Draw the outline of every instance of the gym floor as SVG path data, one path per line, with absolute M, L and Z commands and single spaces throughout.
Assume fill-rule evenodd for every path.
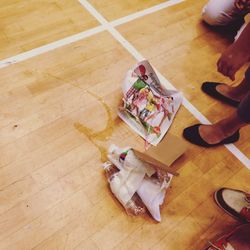
M 242 128 L 240 141 L 233 145 L 210 149 L 204 149 L 190 144 L 187 153 L 171 166 L 181 174 L 174 178 L 162 209 L 162 223 L 156 223 L 149 217 L 129 217 L 110 193 L 101 165 L 105 157 L 105 149 L 111 144 L 134 147 L 143 151 L 144 141 L 117 117 L 117 107 L 121 99 L 121 85 L 127 71 L 139 60 L 146 58 L 163 76 L 163 80 L 169 87 L 173 86 L 184 93 L 186 100 L 177 115 L 169 132 L 180 137 L 184 128 L 200 121 L 214 122 L 228 115 L 233 109 L 210 98 L 200 91 L 201 83 L 208 80 L 225 82 L 232 85 L 231 81 L 216 72 L 216 63 L 220 54 L 231 42 L 227 36 L 204 25 L 201 20 L 201 11 L 207 0 L 146 0 L 43 0 L 2 0 L 0 8 L 0 157 L 0 248 L 5 250 L 52 249 L 107 249 L 128 250 L 147 249 L 181 250 L 192 249 L 204 249 L 208 240 L 214 239 L 239 224 L 217 207 L 213 200 L 213 194 L 219 187 L 229 187 L 250 191 L 249 173 L 250 141 L 250 127 Z M 238 74 L 235 84 L 239 83 L 244 74 L 244 67 Z M 99 139 L 90 135 L 99 131 L 103 134 Z M 79 130 L 79 124 L 90 129 Z

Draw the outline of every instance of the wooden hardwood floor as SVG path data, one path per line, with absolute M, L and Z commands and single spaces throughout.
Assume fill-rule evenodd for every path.
M 208 241 L 239 224 L 216 206 L 212 197 L 214 191 L 223 186 L 250 191 L 249 171 L 237 158 L 224 147 L 213 149 L 204 149 L 191 145 L 185 155 L 174 163 L 173 167 L 179 170 L 180 176 L 175 178 L 162 209 L 162 223 L 155 223 L 150 217 L 142 218 L 134 218 L 127 216 L 121 206 L 111 195 L 101 167 L 102 150 L 114 143 L 120 146 L 129 145 L 138 149 L 143 149 L 143 140 L 117 117 L 117 107 L 121 97 L 121 84 L 127 70 L 137 61 L 107 30 L 91 36 L 0 69 L 0 249 L 18 250 L 37 249 L 87 249 L 125 249 L 165 249 L 169 250 L 204 249 Z M 219 119 L 233 109 L 217 102 L 201 93 L 200 86 L 203 81 L 209 80 L 231 82 L 215 72 L 216 59 L 231 41 L 200 23 L 200 12 L 206 1 L 188 0 L 116 27 L 118 31 L 146 58 L 208 118 L 213 122 Z M 9 1 L 5 0 L 0 7 L 0 56 L 1 60 L 100 25 L 95 18 L 76 0 L 65 1 Z M 92 5 L 106 18 L 110 21 L 163 2 L 159 0 L 146 1 L 138 0 L 101 1 L 89 0 Z M 169 132 L 180 137 L 184 128 L 197 122 L 191 113 L 182 106 Z M 111 124 L 106 138 L 90 140 L 87 134 L 77 130 L 76 124 L 81 124 L 97 131 L 104 130 L 107 124 Z M 241 140 L 235 144 L 246 156 L 250 157 L 249 126 L 241 130 Z M 244 73 L 243 68 L 238 75 L 236 83 L 239 82 Z

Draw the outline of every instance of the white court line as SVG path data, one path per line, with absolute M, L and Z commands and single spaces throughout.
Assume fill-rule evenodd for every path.
M 106 27 L 103 25 L 96 27 L 80 33 L 76 34 L 54 42 L 48 44 L 31 50 L 29 51 L 18 54 L 18 55 L 7 58 L 0 61 L 0 69 L 19 62 L 23 61 L 42 54 L 61 47 L 86 38 L 106 30 Z M 144 16 L 149 14 L 171 6 L 184 1 L 186 0 L 170 0 L 166 2 L 165 2 L 144 10 L 127 16 L 116 20 L 112 22 L 112 26 L 117 26 L 128 22 Z
M 139 18 L 147 15 L 169 7 L 180 3 L 186 1 L 184 0 L 171 0 L 167 1 L 149 8 L 129 15 L 118 19 L 110 22 L 109 24 L 114 27 L 119 25 L 124 24 Z
M 110 25 L 110 24 L 92 5 L 86 0 L 79 0 L 80 3 L 106 28 L 116 40 L 120 42 L 125 49 L 132 55 L 133 55 L 136 60 L 139 61 L 143 60 L 144 58 L 136 49 L 133 45 L 126 40 L 114 27 Z M 189 112 L 193 114 L 195 118 L 201 122 L 201 123 L 210 124 L 209 120 L 200 112 L 184 97 L 183 105 Z M 235 145 L 231 144 L 227 145 L 224 146 L 243 164 L 249 169 L 250 169 L 250 161 Z M 156 71 L 162 83 L 169 87 L 173 89 L 175 89 L 175 87 L 161 74 L 157 71 Z M 125 19 L 122 19 L 125 21 L 126 17 Z
M 63 46 L 83 39 L 106 30 L 108 30 L 139 62 L 144 59 L 142 55 L 115 29 L 113 27 L 120 25 L 144 16 L 149 14 L 179 3 L 186 0 L 169 0 L 169 1 L 155 6 L 133 14 L 127 16 L 116 20 L 109 23 L 86 1 L 80 1 L 85 7 L 85 9 L 87 5 L 90 13 L 95 13 L 95 18 L 97 18 L 102 25 L 74 35 L 65 38 L 49 44 L 42 46 L 20 54 L 0 61 L 0 69 L 8 66 L 28 59 L 39 55 Z M 233 145 L 226 145 L 226 148 L 231 152 L 245 165 L 250 169 L 250 161 L 238 148 Z M 200 122 L 205 123 L 210 123 L 185 97 L 183 104 Z M 170 84 L 168 80 L 158 73 L 161 78 L 162 82 L 166 84 L 169 88 L 174 88 L 172 84 Z
M 104 27 L 100 25 L 100 26 L 94 28 L 65 38 L 48 44 L 28 51 L 9 58 L 0 61 L 0 69 L 19 62 L 23 61 L 42 54 L 61 47 L 65 45 L 69 45 L 69 44 L 83 39 L 89 37 L 93 35 L 101 32 L 105 30 L 105 28 Z

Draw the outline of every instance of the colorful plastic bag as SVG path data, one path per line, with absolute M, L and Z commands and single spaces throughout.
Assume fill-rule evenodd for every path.
M 164 136 L 172 123 L 175 116 L 182 102 L 182 96 L 180 92 L 166 89 L 160 82 L 156 74 L 148 61 L 142 61 L 136 65 L 133 69 L 128 72 L 122 87 L 123 95 L 123 105 L 119 109 L 119 117 L 123 120 L 135 131 L 146 140 L 146 142 L 156 146 Z

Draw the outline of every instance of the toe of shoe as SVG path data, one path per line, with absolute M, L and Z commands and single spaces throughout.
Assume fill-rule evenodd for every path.
M 199 143 L 197 137 L 199 137 L 199 131 L 198 131 L 200 124 L 196 124 L 196 125 L 191 126 L 184 129 L 183 133 L 183 137 L 187 140 L 192 143 L 197 144 Z
M 220 84 L 219 83 L 211 82 L 204 82 L 201 87 L 202 91 L 210 95 L 214 95 L 216 91 L 216 86 Z

